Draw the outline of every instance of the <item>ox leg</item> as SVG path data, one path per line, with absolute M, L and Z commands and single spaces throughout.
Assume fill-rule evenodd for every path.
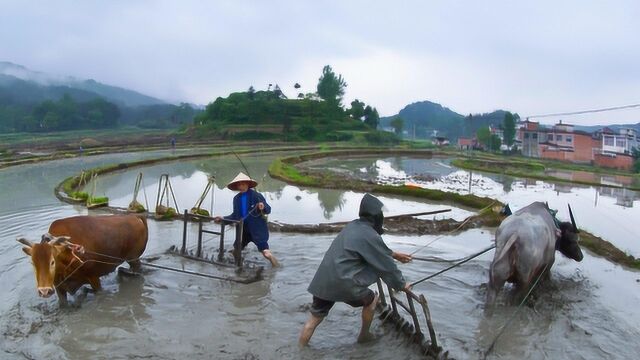
M 58 288 L 55 288 L 56 292 L 59 302 L 60 309 L 61 308 L 66 308 L 68 305 L 67 292 Z
M 90 285 L 92 289 L 96 292 L 100 290 L 101 290 L 101 283 L 99 278 L 97 277 L 92 277 L 88 279 Z
M 139 259 L 134 260 L 128 261 L 129 267 L 132 272 L 137 273 L 141 273 L 142 268 L 141 263 Z
M 530 285 L 527 285 L 527 283 L 520 281 L 516 284 L 515 288 L 515 292 L 513 297 L 512 298 L 511 305 L 515 306 L 520 304 L 525 298 L 530 289 Z
M 492 264 L 490 269 L 489 280 L 487 287 L 487 293 L 485 305 L 485 315 L 491 316 L 495 307 L 495 302 L 499 291 L 504 285 L 506 281 L 510 274 L 509 263 L 504 261 L 499 261 Z

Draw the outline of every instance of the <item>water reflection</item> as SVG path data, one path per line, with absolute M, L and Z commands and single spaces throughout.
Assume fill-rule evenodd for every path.
M 358 216 L 359 203 L 363 193 L 330 189 L 302 188 L 290 185 L 265 175 L 272 158 L 257 157 L 243 160 L 246 166 L 259 183 L 257 190 L 263 194 L 273 209 L 268 220 L 290 223 L 314 223 L 352 220 Z M 137 200 L 148 208 L 155 208 L 158 189 L 157 183 L 161 174 L 169 173 L 171 182 L 180 211 L 191 208 L 199 199 L 210 176 L 215 176 L 216 180 L 211 192 L 203 202 L 202 208 L 206 209 L 216 215 L 226 215 L 232 213 L 232 199 L 236 193 L 226 189 L 226 184 L 234 178 L 239 171 L 244 171 L 242 166 L 234 157 L 218 157 L 214 158 L 153 165 L 142 169 L 144 174 L 143 184 Z M 111 206 L 126 207 L 133 199 L 133 193 L 136 177 L 141 169 L 130 169 L 126 171 L 103 175 L 98 181 L 98 194 L 109 196 Z M 387 213 L 393 215 L 405 213 L 429 211 L 452 207 L 448 205 L 442 205 L 402 198 L 380 196 L 386 207 Z M 445 216 L 460 220 L 473 213 L 469 211 L 455 208 Z M 90 183 L 87 188 L 93 188 Z
M 616 200 L 616 205 L 630 208 L 633 207 L 634 202 L 638 196 L 637 192 L 623 188 L 600 187 L 598 193 L 599 194 L 605 196 L 614 197 Z
M 629 217 L 640 218 L 640 212 L 634 204 L 639 200 L 637 191 L 622 188 L 598 187 L 560 182 L 556 183 L 529 179 L 514 178 L 506 175 L 460 170 L 450 165 L 450 159 L 435 157 L 431 159 L 412 159 L 404 157 L 368 158 L 355 159 L 322 159 L 309 163 L 316 169 L 330 169 L 339 168 L 341 172 L 348 172 L 363 179 L 380 183 L 395 184 L 414 183 L 426 188 L 491 197 L 510 204 L 514 211 L 534 201 L 547 201 L 552 208 L 560 210 L 558 216 L 562 219 L 568 219 L 567 204 L 571 204 L 577 214 L 576 220 L 581 227 L 612 242 L 619 247 L 635 256 L 640 255 L 640 244 L 637 240 L 637 233 L 629 222 L 622 220 Z M 566 180 L 597 182 L 608 185 L 624 186 L 637 185 L 638 180 L 628 176 L 589 173 L 582 171 L 549 171 L 548 175 L 556 176 Z M 375 171 L 363 171 L 363 169 L 375 169 Z

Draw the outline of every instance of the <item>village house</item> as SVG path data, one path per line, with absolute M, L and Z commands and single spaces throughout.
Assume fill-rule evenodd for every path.
M 594 163 L 599 166 L 623 169 L 628 169 L 632 168 L 634 160 L 632 156 L 632 149 L 638 146 L 637 132 L 632 129 L 620 129 L 618 133 L 606 127 L 595 133 L 600 141 L 600 148 L 594 155 Z
M 477 139 L 475 138 L 471 138 L 459 137 L 457 143 L 457 148 L 460 150 L 471 150 L 477 148 Z
M 608 128 L 603 129 L 592 134 L 582 131 L 574 130 L 573 125 L 560 122 L 549 128 L 542 126 L 537 122 L 526 120 L 519 123 L 516 140 L 521 142 L 521 151 L 524 156 L 582 163 L 589 163 L 604 167 L 628 170 L 633 167 L 632 148 L 638 145 L 636 130 L 631 129 L 622 129 L 617 133 Z

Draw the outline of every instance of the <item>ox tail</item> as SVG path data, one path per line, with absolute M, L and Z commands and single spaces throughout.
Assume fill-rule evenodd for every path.
M 513 246 L 515 242 L 518 237 L 518 233 L 514 233 L 508 240 L 505 244 L 500 253 L 497 257 L 496 257 L 494 262 L 497 262 L 503 258 L 509 251 Z
M 135 216 L 139 218 L 143 224 L 148 235 L 148 227 L 147 220 L 147 216 L 142 214 L 135 214 Z

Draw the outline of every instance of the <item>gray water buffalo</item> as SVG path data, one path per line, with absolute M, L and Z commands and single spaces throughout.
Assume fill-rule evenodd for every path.
M 489 279 L 486 302 L 486 309 L 490 310 L 495 301 L 498 292 L 506 282 L 514 283 L 517 291 L 517 298 L 522 298 L 528 291 L 532 285 L 545 271 L 548 273 L 555 260 L 555 250 L 559 251 L 564 255 L 578 262 L 584 258 L 578 243 L 579 239 L 579 233 L 570 206 L 569 211 L 572 222 L 560 222 L 558 227 L 547 205 L 541 202 L 534 202 L 509 216 L 502 222 L 496 232 L 495 243 L 496 247 L 493 261 L 490 267 Z

